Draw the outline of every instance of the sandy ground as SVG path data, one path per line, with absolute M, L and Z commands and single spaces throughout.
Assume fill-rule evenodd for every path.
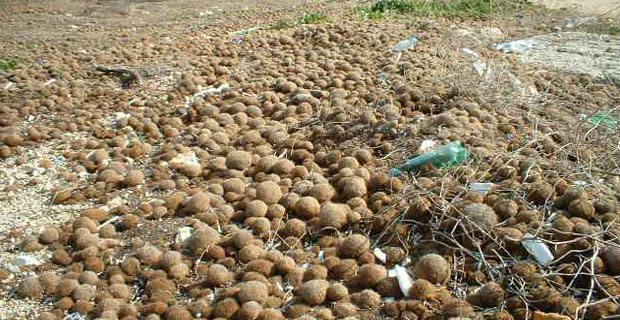
M 604 15 L 612 18 L 616 18 L 620 17 L 620 1 L 616 0 L 592 0 L 588 1 L 578 0 L 536 0 L 535 3 L 542 4 L 554 9 L 566 8 L 580 12 L 584 14 L 595 15 Z

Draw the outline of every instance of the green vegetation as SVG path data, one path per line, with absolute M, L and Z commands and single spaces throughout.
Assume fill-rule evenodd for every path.
M 359 18 L 361 21 L 374 20 L 382 20 L 386 18 L 386 14 L 383 12 L 376 11 L 372 11 L 371 8 L 357 8 L 353 10 L 353 12 L 357 12 L 359 14 Z
M 439 0 L 435 1 L 421 0 L 379 0 L 370 7 L 361 10 L 364 15 L 369 19 L 383 18 L 387 14 L 409 14 L 421 16 L 430 16 L 450 18 L 464 17 L 475 18 L 482 18 L 493 12 L 493 6 L 490 0 Z
M 7 71 L 16 69 L 18 65 L 18 61 L 15 59 L 7 59 L 9 60 L 0 59 L 0 71 Z
M 606 22 L 602 22 L 604 23 L 599 23 L 589 26 L 584 27 L 584 30 L 591 33 L 610 35 L 615 36 L 620 35 L 620 26 Z
M 54 68 L 51 73 L 52 73 L 52 75 L 58 78 L 61 78 L 63 75 L 65 71 L 61 68 Z
M 305 14 L 304 14 L 300 20 L 301 24 L 317 24 L 324 23 L 329 21 L 328 16 L 322 13 L 318 12 L 309 12 Z
M 270 29 L 285 29 L 290 28 L 294 25 L 293 24 L 286 20 L 279 20 L 277 24 L 270 26 Z

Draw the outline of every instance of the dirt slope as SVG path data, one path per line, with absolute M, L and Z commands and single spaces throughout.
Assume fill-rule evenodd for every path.
M 553 9 L 565 8 L 575 10 L 584 14 L 597 15 L 604 15 L 615 18 L 620 17 L 620 1 L 614 0 L 593 0 L 589 1 L 567 0 L 536 0 L 535 3 L 544 4 Z

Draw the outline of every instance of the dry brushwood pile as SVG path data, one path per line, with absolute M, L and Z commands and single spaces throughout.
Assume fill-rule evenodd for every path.
M 611 109 L 620 102 L 617 87 L 585 77 L 534 69 L 481 45 L 479 54 L 511 70 L 537 91 L 535 96 L 516 97 L 481 80 L 459 51 L 463 35 L 456 36 L 447 22 L 439 21 L 425 27 L 393 22 L 333 22 L 256 31 L 239 36 L 240 24 L 195 29 L 164 37 L 120 29 L 109 45 L 100 38 L 89 38 L 89 46 L 44 43 L 24 54 L 22 68 L 0 71 L 0 150 L 3 172 L 32 163 L 32 172 L 12 180 L 4 178 L 3 195 L 18 195 L 51 179 L 47 204 L 29 218 L 46 222 L 36 228 L 3 227 L 4 249 L 21 257 L 38 256 L 42 263 L 15 265 L 3 260 L 0 277 L 3 299 L 31 301 L 38 306 L 22 318 L 46 320 L 74 319 L 145 320 L 228 319 L 248 320 L 295 319 L 600 319 L 618 315 L 620 260 L 620 224 L 617 130 L 584 121 L 578 114 Z M 446 169 L 425 165 L 418 171 L 391 178 L 388 171 L 417 154 L 426 139 L 441 146 L 458 139 L 471 154 L 466 162 Z M 395 55 L 393 45 L 416 34 L 419 41 L 415 47 Z M 44 221 L 58 208 L 78 208 L 61 221 Z M 7 207 L 3 214 L 21 215 L 20 207 Z M 165 66 L 141 75 L 140 66 Z M 53 161 L 40 155 L 37 150 L 53 152 Z M 55 169 L 53 176 L 33 174 Z M 476 189 L 481 182 L 491 189 Z

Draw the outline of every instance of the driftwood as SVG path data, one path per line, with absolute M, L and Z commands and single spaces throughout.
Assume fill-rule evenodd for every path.
M 123 88 L 130 88 L 136 85 L 141 85 L 142 79 L 138 72 L 130 69 L 122 68 L 110 68 L 103 66 L 99 65 L 95 65 L 95 70 L 107 75 L 111 75 L 119 77 L 122 83 Z

